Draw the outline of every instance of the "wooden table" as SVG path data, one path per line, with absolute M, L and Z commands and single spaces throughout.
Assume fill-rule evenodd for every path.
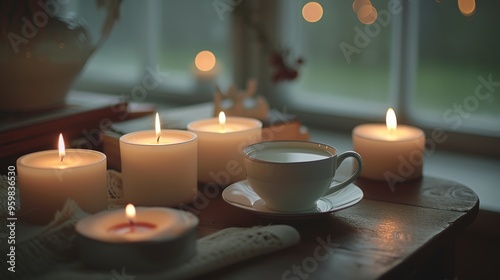
M 392 189 L 385 183 L 357 179 L 356 184 L 364 191 L 364 199 L 354 206 L 334 213 L 318 220 L 292 225 L 300 232 L 301 240 L 299 244 L 281 251 L 234 265 L 205 276 L 199 279 L 395 279 L 454 279 L 454 238 L 475 219 L 479 208 L 479 200 L 476 194 L 466 186 L 453 182 L 435 178 L 425 177 L 418 180 L 398 185 Z M 275 222 L 260 218 L 253 214 L 225 203 L 220 195 L 211 200 L 198 214 L 200 220 L 199 235 L 203 236 L 228 227 L 248 227 Z

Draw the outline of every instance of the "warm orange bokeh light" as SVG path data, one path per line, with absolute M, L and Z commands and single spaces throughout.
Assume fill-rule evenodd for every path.
M 323 13 L 323 9 L 322 7 L 319 3 L 315 2 L 308 2 L 303 6 L 302 10 L 302 14 L 304 19 L 309 22 L 315 22 L 319 21 L 322 17 Z
M 195 67 L 201 71 L 208 71 L 212 70 L 215 66 L 216 62 L 216 59 L 215 55 L 211 52 L 207 50 L 198 53 L 195 58 Z
M 365 5 L 360 7 L 357 12 L 358 20 L 362 23 L 366 25 L 367 25 L 371 24 L 375 22 L 378 16 L 378 13 L 375 7 L 370 4 L 371 5 Z
M 355 0 L 353 3 L 352 7 L 354 12 L 357 13 L 358 13 L 359 8 L 361 8 L 363 6 L 372 6 L 370 0 Z
M 458 0 L 458 6 L 460 11 L 463 15 L 468 17 L 473 15 L 475 11 L 476 7 L 476 3 L 475 0 Z

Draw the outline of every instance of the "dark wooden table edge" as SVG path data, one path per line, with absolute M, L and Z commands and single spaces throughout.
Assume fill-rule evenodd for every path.
M 446 227 L 448 230 L 439 234 L 426 242 L 426 244 L 416 251 L 396 262 L 391 270 L 379 276 L 378 279 L 421 279 L 419 276 L 411 277 L 412 273 L 419 273 L 414 263 L 426 263 L 427 260 L 435 261 L 437 256 L 443 259 L 438 259 L 444 266 L 443 277 L 435 279 L 446 280 L 454 279 L 453 264 L 455 239 L 457 232 L 463 230 L 473 223 L 479 212 L 479 206 L 480 204 L 478 195 L 468 187 L 460 183 L 445 179 L 432 177 L 425 177 L 432 180 L 446 181 L 455 186 L 471 191 L 474 195 L 470 200 L 470 206 L 465 206 L 462 208 L 450 208 L 442 205 L 435 207 L 427 205 L 420 205 L 412 203 L 399 202 L 389 199 L 385 199 L 379 196 L 372 197 L 366 196 L 362 199 L 405 205 L 415 207 L 420 207 L 439 211 L 459 213 L 463 213 L 459 218 L 452 222 Z M 210 228 L 213 232 L 222 230 L 216 227 Z M 276 252 L 271 255 L 279 255 L 281 252 Z M 220 188 L 220 196 L 224 188 Z M 219 273 L 215 272 L 209 275 L 216 275 Z M 199 184 L 198 189 L 200 191 L 201 184 Z M 438 243 L 444 246 L 438 247 Z M 451 263 L 446 261 L 452 259 Z M 418 179 L 416 184 L 420 184 Z
M 433 255 L 436 255 L 440 250 L 444 250 L 444 258 L 454 258 L 454 249 L 456 236 L 452 236 L 452 231 L 441 232 L 441 233 L 427 242 L 426 246 L 422 247 L 413 254 L 402 260 L 400 264 L 396 265 L 393 269 L 382 275 L 379 279 L 406 279 L 409 270 L 414 268 L 411 264 L 417 262 L 421 263 L 431 259 Z M 453 223 L 448 226 L 451 227 L 456 227 L 460 230 L 463 230 L 472 224 L 476 218 L 479 212 L 479 208 L 480 202 L 478 197 L 476 202 L 466 215 L 464 210 L 464 215 L 463 215 Z M 448 263 L 445 265 L 452 266 L 450 271 L 444 271 L 445 274 L 442 280 L 452 280 L 456 279 L 453 273 L 454 268 L 452 263 Z M 432 244 L 441 242 L 447 244 L 445 248 L 435 248 Z M 415 279 L 419 279 L 418 275 L 415 275 Z M 451 212 L 455 210 L 447 210 Z

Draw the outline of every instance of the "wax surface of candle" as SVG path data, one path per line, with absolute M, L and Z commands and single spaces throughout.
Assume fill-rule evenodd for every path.
M 160 145 L 173 145 L 181 143 L 186 141 L 187 138 L 183 137 L 165 136 L 161 136 L 158 141 L 158 137 L 157 137 L 152 130 L 150 134 L 137 135 L 127 138 L 127 141 L 132 144 L 145 145 L 149 145 L 153 146 Z
M 109 231 L 110 233 L 115 234 L 121 235 L 122 234 L 130 234 L 146 232 L 150 231 L 155 229 L 157 227 L 155 225 L 150 223 L 139 222 L 137 223 L 129 224 L 131 223 L 118 224 L 110 228 Z
M 373 140 L 384 141 L 410 141 L 423 135 L 422 130 L 410 126 L 400 125 L 392 132 L 387 129 L 386 125 L 380 124 L 368 125 L 362 125 L 357 131 L 357 135 L 364 138 Z
M 236 124 L 227 123 L 223 125 L 212 123 L 211 123 L 198 127 L 200 131 L 216 133 L 227 133 L 241 131 L 248 129 L 248 127 L 240 124 L 234 123 Z
M 34 168 L 48 169 L 59 168 L 64 168 L 81 167 L 95 164 L 103 160 L 103 156 L 101 154 L 93 153 L 94 152 L 89 153 L 84 150 L 79 150 L 79 151 L 70 149 L 72 150 L 66 150 L 66 154 L 62 161 L 57 150 L 47 151 L 48 152 L 33 153 L 30 157 L 26 157 L 21 160 L 20 163 L 27 167 Z
M 196 121 L 189 124 L 188 129 L 195 131 L 211 133 L 219 133 L 242 132 L 259 128 L 263 125 L 261 122 L 255 119 L 248 118 L 232 117 L 225 117 L 225 123 L 221 124 L 220 121 L 220 117 L 217 118 L 213 118 Z

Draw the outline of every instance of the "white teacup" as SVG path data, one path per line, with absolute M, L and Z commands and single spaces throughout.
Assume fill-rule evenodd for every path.
M 247 180 L 252 189 L 265 201 L 266 207 L 272 210 L 286 212 L 296 212 L 308 210 L 316 207 L 316 201 L 323 196 L 333 193 L 347 186 L 354 181 L 361 172 L 362 164 L 361 156 L 353 150 L 338 154 L 334 147 L 319 143 L 300 141 L 272 141 L 258 143 L 247 146 L 243 151 Z M 355 172 L 345 181 L 338 183 L 333 182 L 336 170 L 347 157 L 354 157 L 358 163 Z

